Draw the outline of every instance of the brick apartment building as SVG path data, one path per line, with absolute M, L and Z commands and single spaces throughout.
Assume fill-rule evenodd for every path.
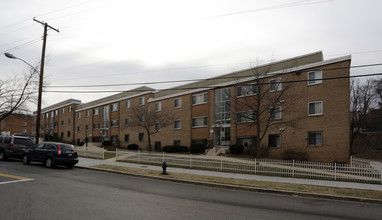
M 32 130 L 34 126 L 33 121 L 33 117 L 31 114 L 13 113 L 8 116 L 0 122 L 0 127 L 2 134 L 7 134 L 12 135 L 17 133 L 18 134 L 26 134 L 30 135 L 35 130 Z
M 260 133 L 263 137 L 261 147 L 268 148 L 270 157 L 279 159 L 286 150 L 307 153 L 311 161 L 347 161 L 350 155 L 349 144 L 350 110 L 350 87 L 349 73 L 351 57 L 347 56 L 323 61 L 322 51 L 313 53 L 247 69 L 165 90 L 157 91 L 148 87 L 142 87 L 86 103 L 72 99 L 42 109 L 42 125 L 40 133 L 74 143 L 89 141 L 98 142 L 110 140 L 124 146 L 135 143 L 144 149 L 148 144 L 148 138 L 144 129 L 137 126 L 132 126 L 133 114 L 132 109 L 137 106 L 146 107 L 155 112 L 170 111 L 173 118 L 169 126 L 161 127 L 157 133 L 151 135 L 151 145 L 157 150 L 164 146 L 173 145 L 189 146 L 197 142 L 223 148 L 236 143 L 251 147 L 257 140 L 257 126 L 263 121 L 268 122 L 270 126 L 261 125 Z M 261 108 L 265 109 L 266 114 L 256 115 Z M 267 103 L 268 105 L 262 104 L 256 107 L 256 103 Z M 275 100 L 269 106 L 270 99 Z

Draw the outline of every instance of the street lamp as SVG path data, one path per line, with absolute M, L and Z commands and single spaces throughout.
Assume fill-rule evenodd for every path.
M 40 132 L 40 126 L 41 108 L 42 93 L 43 79 L 43 75 L 42 71 L 40 74 L 39 72 L 36 68 L 29 63 L 22 59 L 13 55 L 14 54 L 8 53 L 4 53 L 4 55 L 8 58 L 13 59 L 17 59 L 23 62 L 32 68 L 35 72 L 39 73 L 39 83 L 38 102 L 37 109 L 36 128 L 36 144 L 40 143 L 39 142 Z

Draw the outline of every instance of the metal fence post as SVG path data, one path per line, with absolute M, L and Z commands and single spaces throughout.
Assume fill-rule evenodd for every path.
M 138 163 L 140 163 L 140 150 L 138 150 L 137 154 L 138 152 Z
M 118 148 L 116 148 L 116 161 L 118 161 Z
M 163 160 L 162 158 L 163 161 L 162 162 L 166 161 L 165 160 L 165 154 L 163 150 L 163 157 L 162 155 Z
M 255 171 L 254 169 L 256 175 L 257 173 L 257 158 L 255 158 Z
M 192 168 L 192 154 L 190 154 L 190 168 Z

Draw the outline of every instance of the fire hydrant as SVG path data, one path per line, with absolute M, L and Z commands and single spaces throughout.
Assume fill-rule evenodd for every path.
M 168 164 L 164 161 L 162 164 L 162 174 L 165 175 L 168 173 L 166 171 L 167 165 Z

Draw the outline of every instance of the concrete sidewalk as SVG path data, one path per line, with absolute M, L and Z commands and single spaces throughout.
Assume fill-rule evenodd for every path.
M 349 182 L 334 181 L 322 180 L 306 179 L 294 178 L 283 177 L 267 176 L 256 175 L 240 174 L 231 173 L 200 170 L 187 169 L 171 167 L 168 167 L 167 170 L 169 172 L 191 174 L 196 175 L 211 176 L 229 178 L 251 180 L 273 182 L 283 183 L 302 184 L 318 186 L 334 187 L 343 188 L 357 189 L 368 190 L 373 190 L 382 191 L 382 184 L 372 184 Z M 86 168 L 92 168 L 92 166 L 105 164 L 106 165 L 112 165 L 116 166 L 138 168 L 143 169 L 154 170 L 160 172 L 162 171 L 162 167 L 142 164 L 129 163 L 121 162 L 116 162 L 114 158 L 110 160 L 101 160 L 86 158 L 81 157 L 78 164 L 75 166 Z

